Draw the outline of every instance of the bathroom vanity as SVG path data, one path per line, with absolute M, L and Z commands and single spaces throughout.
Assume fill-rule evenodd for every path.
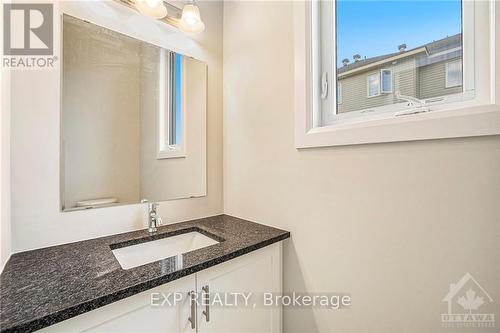
M 281 241 L 289 237 L 289 232 L 225 215 L 216 216 L 162 226 L 156 203 L 168 200 L 199 198 L 207 195 L 207 116 L 208 94 L 219 94 L 207 83 L 219 81 L 217 67 L 209 68 L 208 59 L 215 58 L 202 40 L 198 46 L 189 39 L 158 28 L 118 1 L 63 1 L 54 6 L 56 29 L 55 51 L 60 60 L 52 81 L 47 79 L 52 98 L 58 101 L 56 107 L 25 107 L 13 113 L 13 143 L 14 161 L 23 165 L 34 163 L 48 186 L 38 186 L 26 178 L 14 180 L 13 209 L 17 224 L 42 222 L 45 234 L 38 243 L 27 243 L 22 249 L 111 233 L 115 230 L 132 230 L 138 226 L 142 203 L 148 205 L 148 229 L 141 230 L 16 253 L 11 256 L 0 276 L 0 332 L 228 332 L 281 332 L 281 307 L 275 306 L 263 307 L 263 293 L 281 293 Z M 15 205 L 24 194 L 36 200 L 36 205 Z M 39 122 L 42 113 L 46 125 L 26 128 L 22 126 Z M 83 223 L 79 228 L 66 230 L 65 224 Z M 177 298 L 174 304 L 163 302 L 171 293 Z M 33 153 L 41 143 L 43 137 L 45 153 Z M 71 238 L 59 238 L 57 233 L 71 232 Z M 112 216 L 114 227 L 103 226 Z M 239 295 L 240 306 L 235 305 L 234 295 Z M 117 206 L 137 205 L 126 209 Z M 58 196 L 59 205 L 51 201 Z
M 281 241 L 290 237 L 289 232 L 226 215 L 221 215 L 159 227 L 155 234 L 142 230 L 13 254 L 1 275 L 1 332 L 29 332 L 39 330 L 43 332 L 246 332 L 281 332 L 281 308 L 277 306 L 263 307 L 263 293 L 281 293 Z M 239 308 L 235 304 L 235 294 L 239 294 Z M 247 305 L 242 295 L 248 297 Z

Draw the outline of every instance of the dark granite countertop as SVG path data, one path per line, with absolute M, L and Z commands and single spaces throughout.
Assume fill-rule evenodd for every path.
M 160 227 L 157 234 L 150 236 L 146 230 L 142 230 L 93 239 L 13 254 L 0 275 L 0 332 L 31 332 L 171 281 L 207 268 L 287 238 L 291 236 L 289 232 L 225 215 L 219 215 Z M 125 270 L 120 265 L 112 253 L 112 249 L 179 234 L 190 231 L 198 231 L 221 242 L 214 245 L 183 254 L 181 269 L 173 257 Z

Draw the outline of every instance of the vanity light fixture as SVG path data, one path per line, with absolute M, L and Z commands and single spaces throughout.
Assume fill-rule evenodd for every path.
M 183 31 L 187 33 L 199 33 L 204 31 L 205 25 L 201 19 L 199 7 L 196 4 L 194 0 L 189 0 L 184 6 L 182 11 L 182 15 L 179 24 L 179 28 Z
M 113 0 L 119 3 L 135 10 L 146 16 L 153 18 L 175 27 L 188 34 L 194 34 L 202 32 L 205 30 L 205 25 L 201 19 L 200 10 L 195 0 L 187 0 L 187 3 L 184 5 L 182 10 L 175 5 L 164 0 Z
M 161 19 L 167 16 L 167 9 L 163 1 L 164 0 L 136 0 L 135 5 L 138 11 L 144 15 L 150 17 L 157 19 Z

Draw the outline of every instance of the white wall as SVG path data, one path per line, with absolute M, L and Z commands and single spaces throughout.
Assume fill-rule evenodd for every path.
M 393 143 L 299 150 L 294 149 L 294 63 L 292 2 L 224 2 L 224 201 L 226 213 L 290 230 L 292 237 L 286 244 L 284 251 L 284 291 L 333 292 L 346 292 L 352 295 L 352 308 L 340 311 L 316 310 L 285 310 L 284 315 L 284 332 L 360 332 L 364 331 L 379 332 L 434 332 L 442 330 L 440 314 L 446 312 L 446 304 L 441 302 L 452 282 L 456 282 L 468 271 L 474 276 L 495 300 L 496 318 L 499 318 L 500 283 L 500 137 Z
M 12 245 L 15 252 L 142 228 L 146 226 L 144 205 L 133 205 L 65 213 L 59 212 L 59 137 L 60 133 L 59 116 L 59 70 L 41 71 L 15 71 L 12 76 L 12 161 Z M 205 33 L 192 37 L 171 30 L 167 26 L 144 17 L 114 2 L 101 3 L 90 1 L 74 2 L 56 2 L 67 13 L 187 55 L 200 59 L 208 64 L 207 157 L 207 197 L 163 202 L 160 207 L 160 214 L 166 223 L 222 213 L 222 24 L 222 2 L 200 2 L 200 7 L 207 27 Z M 56 50 L 59 43 L 56 38 Z
M 496 72 L 496 81 L 500 83 L 500 27 L 500 2 L 497 1 L 493 3 L 495 3 L 496 19 L 496 30 L 495 34 L 496 46 L 496 68 L 495 66 Z M 496 84 L 496 103 L 500 105 L 500 84 Z
M 11 253 L 11 238 L 10 193 L 10 107 L 10 72 L 1 69 L 0 91 L 1 89 L 1 110 L 0 115 L 1 119 L 0 126 L 0 157 L 1 161 L 0 178 L 0 272 L 2 271 L 5 264 L 9 258 Z
M 0 69 L 0 132 L 0 158 L 1 162 L 0 175 L 0 273 L 4 266 L 11 254 L 11 240 L 10 191 L 10 71 L 6 70 Z M 0 49 L 3 55 L 3 32 L 0 36 Z M 0 14 L 3 18 L 3 5 L 0 9 Z

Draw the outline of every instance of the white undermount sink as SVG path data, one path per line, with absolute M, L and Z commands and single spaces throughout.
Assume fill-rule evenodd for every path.
M 112 250 L 113 253 L 123 269 L 128 269 L 167 258 L 180 255 L 191 251 L 219 243 L 219 242 L 198 232 L 195 231 L 186 233 L 137 244 Z

